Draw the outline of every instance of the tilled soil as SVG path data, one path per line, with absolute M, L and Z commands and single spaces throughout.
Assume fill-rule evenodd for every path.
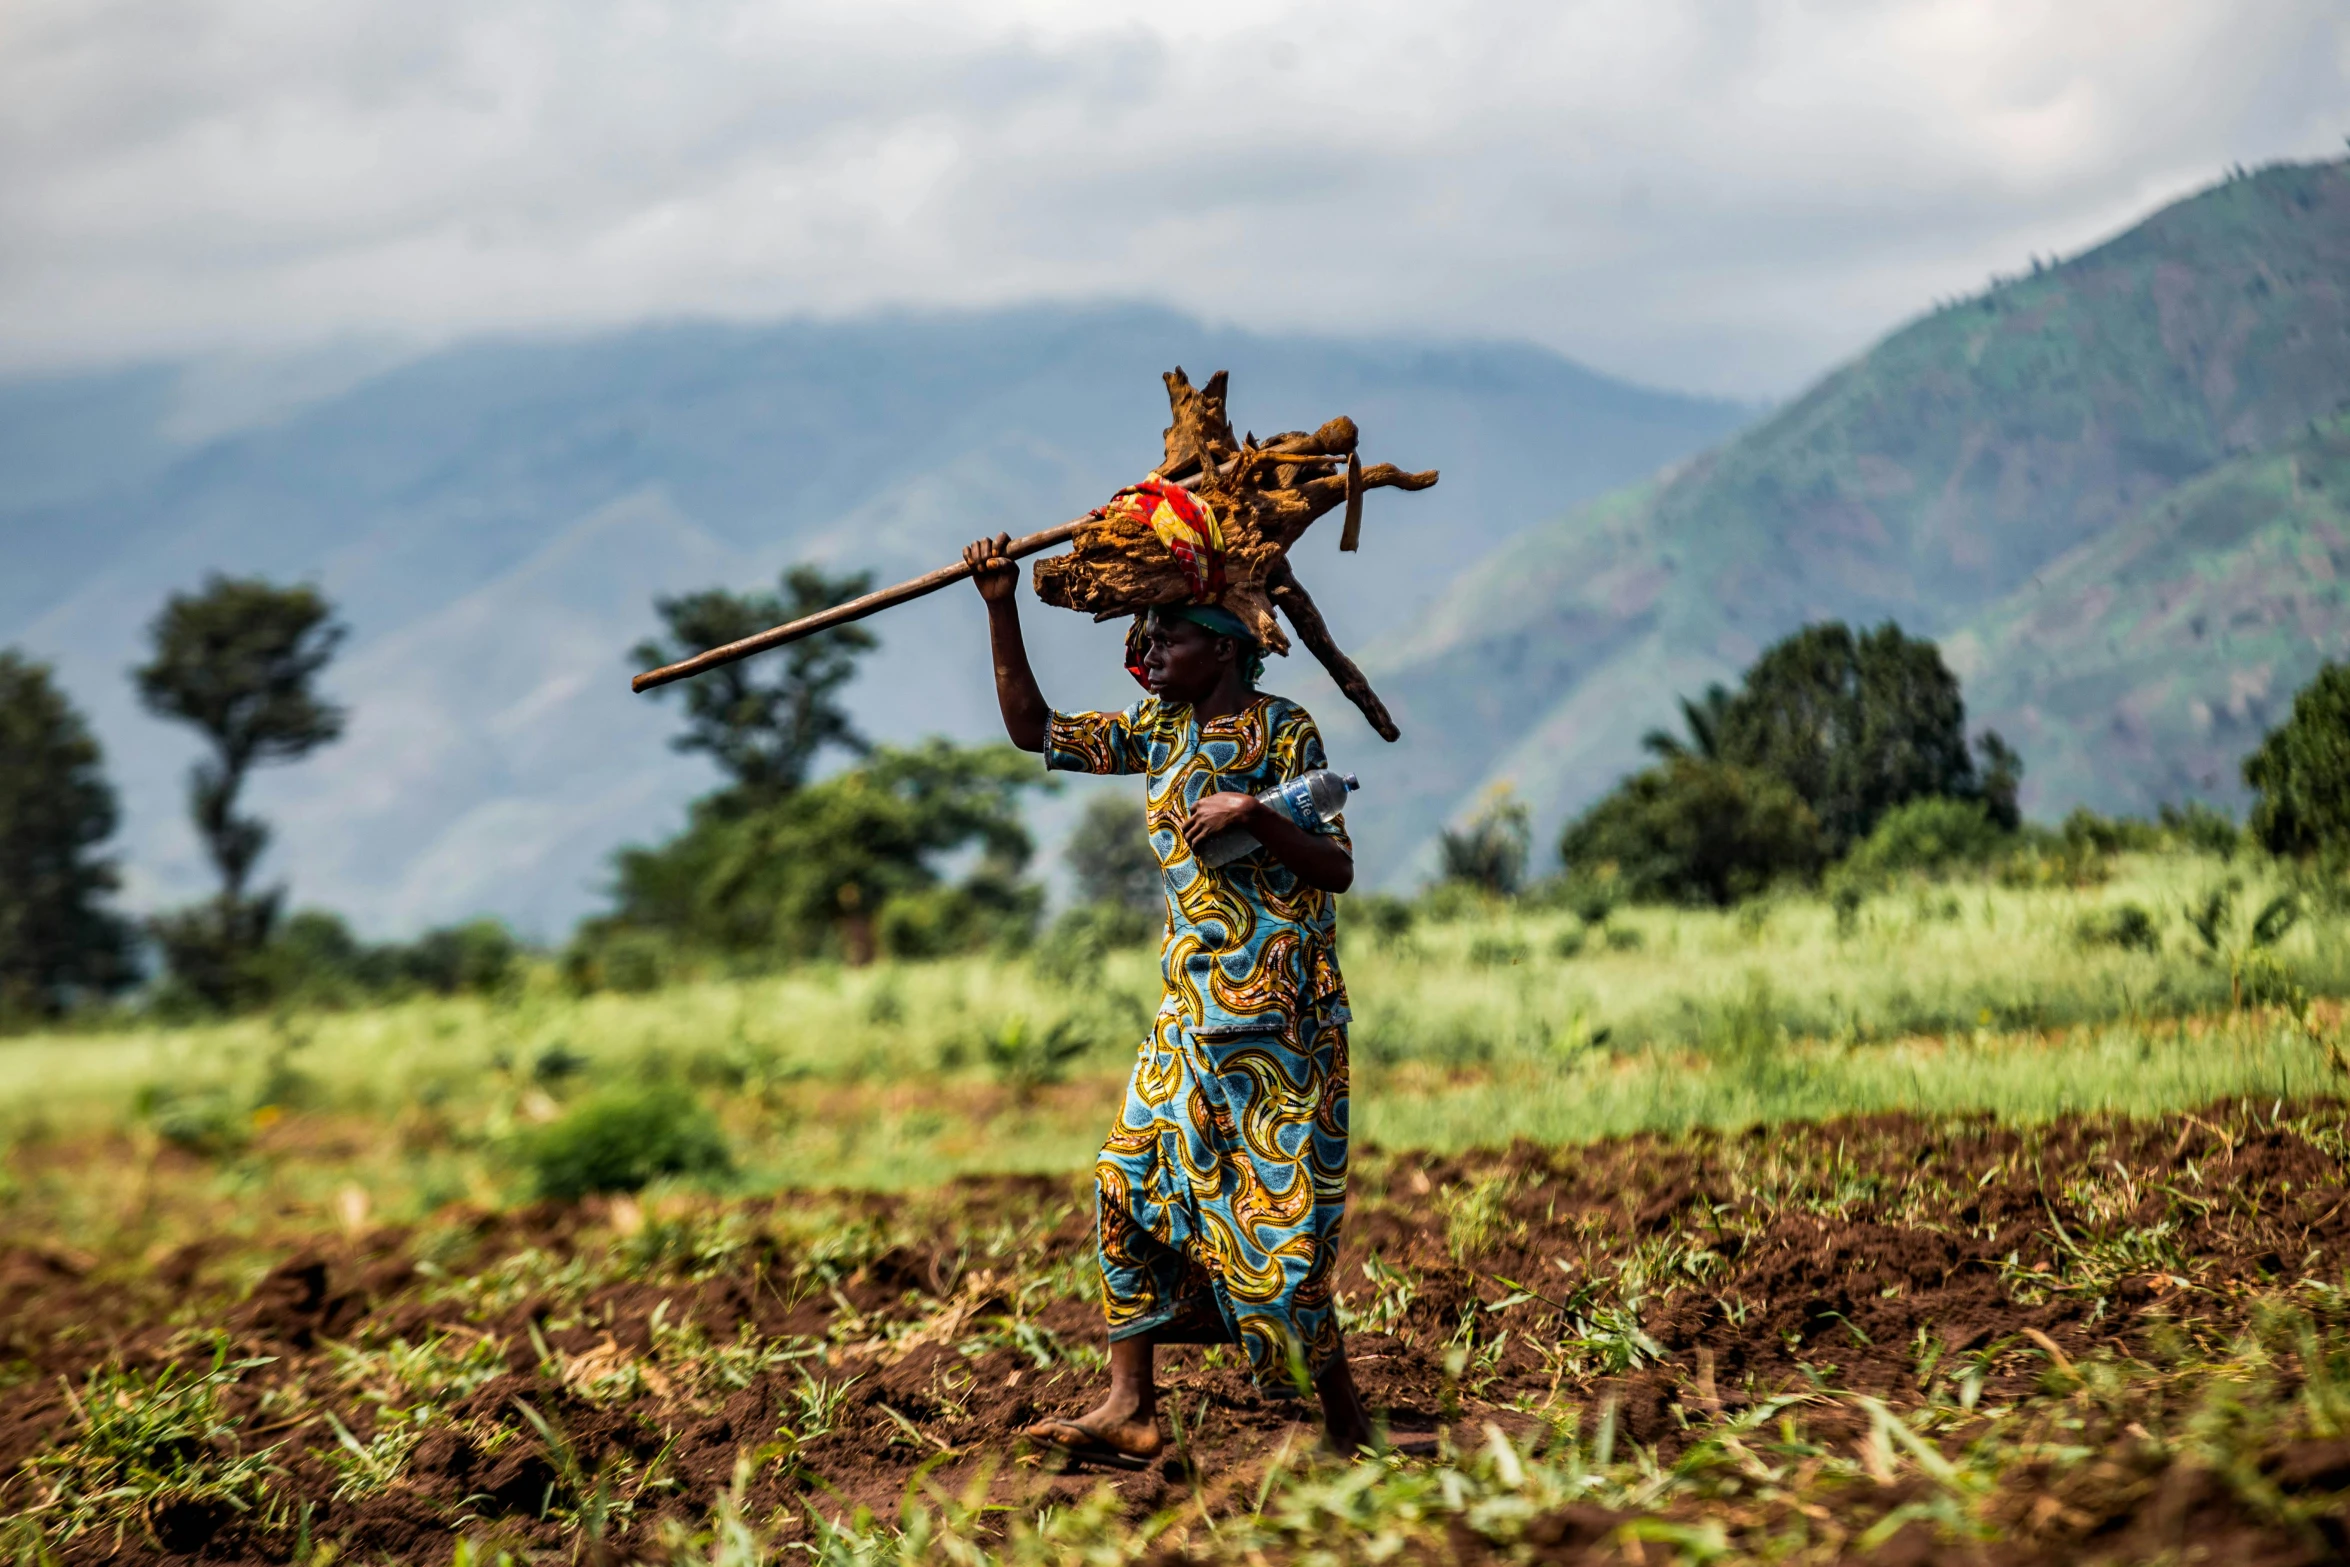
M 167 1501 L 58 1545 L 62 1560 L 290 1560 L 304 1542 L 334 1541 L 348 1560 L 447 1561 L 455 1534 L 568 1555 L 597 1511 L 610 1554 L 658 1555 L 662 1520 L 700 1520 L 747 1454 L 745 1510 L 792 1538 L 815 1516 L 893 1515 L 912 1482 L 960 1496 L 977 1480 L 1021 1512 L 1111 1485 L 1132 1514 L 1248 1506 L 1267 1464 L 1311 1449 L 1305 1408 L 1251 1387 L 1229 1349 L 1164 1351 L 1167 1399 L 1182 1421 L 1183 1449 L 1139 1475 L 1053 1474 L 1014 1440 L 1026 1423 L 1083 1408 L 1097 1377 L 1071 1353 L 1099 1341 L 1098 1311 L 1080 1293 L 1092 1230 L 1083 1183 L 1004 1177 L 919 1195 L 801 1194 L 649 1215 L 628 1200 L 442 1215 L 434 1225 L 310 1241 L 240 1293 L 201 1244 L 133 1270 L 97 1265 L 54 1238 L 0 1252 L 0 1472 L 5 1510 L 38 1521 L 46 1482 L 26 1462 L 77 1438 L 92 1368 L 208 1367 L 221 1340 L 233 1358 L 267 1358 L 226 1389 L 230 1449 L 274 1448 L 273 1514 Z M 1360 1161 L 1343 1266 L 1358 1382 L 1393 1431 L 1526 1436 L 1545 1426 L 1672 1456 L 1759 1401 L 1798 1392 L 1805 1440 L 1849 1453 L 1869 1432 L 1860 1394 L 1906 1409 L 1971 1377 L 1970 1402 L 1989 1408 L 2039 1396 L 2052 1370 L 2105 1361 L 2155 1364 L 2222 1343 L 2262 1304 L 2350 1270 L 2350 1208 L 2341 1107 L 2226 1106 L 2139 1123 L 2078 1117 L 2036 1128 L 1878 1117 L 1730 1134 Z M 2124 1402 L 2085 1414 L 2078 1462 L 2011 1473 L 1994 1504 L 2002 1538 L 1968 1543 L 1913 1522 L 1853 1559 L 1910 1562 L 2194 1559 L 2286 1563 L 2340 1559 L 2339 1512 L 2294 1525 L 2247 1495 L 2310 1498 L 2350 1488 L 2350 1440 L 2306 1440 L 2252 1454 L 2257 1484 L 2156 1448 Z M 387 1348 L 433 1344 L 474 1359 L 385 1477 L 354 1485 L 347 1455 L 427 1396 L 386 1382 Z M 1537 1517 L 1507 1549 L 1539 1562 L 1671 1559 L 1622 1540 L 1620 1515 L 1584 1505 Z M 1831 1497 L 1821 1527 L 1852 1540 L 1915 1495 L 1917 1480 L 1890 1476 Z M 1447 1547 L 1460 1560 L 1503 1548 L 1462 1526 Z

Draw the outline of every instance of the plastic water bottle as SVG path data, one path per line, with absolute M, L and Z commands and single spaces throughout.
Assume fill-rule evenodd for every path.
M 1358 777 L 1321 768 L 1256 795 L 1257 799 L 1308 831 L 1314 831 L 1334 820 L 1344 810 L 1349 793 L 1360 788 Z M 1243 827 L 1231 827 L 1208 838 L 1195 848 L 1195 857 L 1206 867 L 1221 867 L 1261 846 L 1258 838 Z

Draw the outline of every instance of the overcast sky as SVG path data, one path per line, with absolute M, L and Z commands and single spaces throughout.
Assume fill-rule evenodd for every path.
M 0 363 L 22 366 L 204 348 L 267 349 L 346 337 L 422 337 L 697 313 L 754 316 L 1065 298 L 1152 299 L 1261 328 L 1533 338 L 1602 368 L 1654 383 L 1751 396 L 1780 395 L 1917 309 L 2051 251 L 2073 252 L 2240 162 L 2340 154 L 2350 126 L 2350 5 L 2343 0 L 1608 0 L 1286 3 L 994 0 L 965 4 L 591 0 L 8 0 L 0 9 Z

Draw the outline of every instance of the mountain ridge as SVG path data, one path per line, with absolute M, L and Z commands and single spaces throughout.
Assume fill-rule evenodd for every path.
M 944 562 L 971 536 L 1049 526 L 1097 504 L 1156 458 L 1168 366 L 1232 370 L 1234 416 L 1264 432 L 1350 412 L 1374 455 L 1445 470 L 1445 483 L 1422 497 L 1373 497 L 1359 556 L 1309 538 L 1299 568 L 1350 649 L 1409 616 L 1446 575 L 1577 496 L 1600 492 L 1726 434 L 1747 408 L 1629 386 L 1527 345 L 1397 343 L 1245 334 L 1153 309 L 1077 307 L 817 323 L 670 323 L 610 333 L 473 341 L 370 371 L 325 395 L 177 448 L 160 431 L 189 412 L 173 400 L 203 376 L 151 367 L 0 385 L 0 410 L 47 410 L 0 446 L 0 541 L 17 570 L 0 583 L 0 640 L 50 660 L 100 733 L 125 804 L 129 903 L 150 908 L 196 895 L 206 882 L 179 790 L 192 743 L 138 711 L 123 676 L 162 597 L 216 570 L 314 579 L 342 608 L 353 635 L 324 685 L 353 709 L 349 737 L 297 766 L 257 774 L 251 798 L 280 835 L 261 872 L 385 935 L 488 910 L 549 936 L 593 906 L 611 848 L 664 835 L 713 776 L 706 762 L 672 754 L 673 709 L 627 692 L 625 650 L 654 629 L 653 595 L 712 585 L 761 586 L 796 559 L 898 579 Z M 997 733 L 977 605 L 946 593 L 875 621 L 883 642 L 849 697 L 875 739 Z M 1131 700 L 1111 628 L 1039 607 L 1028 619 L 1049 692 L 1066 707 Z M 1306 658 L 1276 662 L 1275 684 L 1322 711 L 1334 753 L 1368 765 L 1382 748 Z M 1072 793 L 1039 813 L 1047 835 L 1077 804 Z
M 2188 479 L 2285 442 L 2350 403 L 2350 163 L 2274 166 L 2189 197 L 2069 261 L 1918 317 L 1724 445 L 1523 535 L 1458 579 L 1413 628 L 1365 654 L 1402 721 L 1435 733 L 1396 782 L 1405 799 L 1371 833 L 1381 863 L 1426 865 L 1432 832 L 1504 781 L 1531 798 L 1543 838 L 1641 760 L 1637 736 L 1668 717 L 1674 692 L 1732 676 L 1770 641 L 1813 619 L 1898 620 L 1915 634 L 1953 636 L 2078 546 L 2130 527 Z M 2027 743 L 2026 807 L 2143 803 L 2088 772 L 2035 770 Z M 2311 668 L 2332 641 L 2320 638 L 2290 662 Z M 1970 694 L 1970 708 L 1987 721 L 2007 709 Z M 2208 793 L 2230 801 L 2233 787 L 2216 777 Z

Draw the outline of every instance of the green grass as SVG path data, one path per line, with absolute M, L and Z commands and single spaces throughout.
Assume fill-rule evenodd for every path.
M 371 1010 L 256 1017 L 208 1026 L 59 1032 L 0 1041 L 0 1136 L 19 1150 L 0 1178 L 0 1201 L 64 1222 L 170 1201 L 211 1202 L 232 1226 L 273 1205 L 336 1212 L 355 1182 L 377 1216 L 417 1215 L 456 1197 L 494 1203 L 527 1193 L 519 1149 L 573 1100 L 643 1081 L 684 1082 L 713 1106 L 723 1123 L 740 1186 L 921 1186 L 967 1170 L 1081 1171 L 1158 995 L 1155 953 L 1134 949 L 1073 982 L 1046 977 L 1033 958 L 995 956 L 687 982 L 652 994 L 573 996 L 543 967 L 502 998 L 423 999 Z M 1348 937 L 1357 1134 L 1382 1146 L 1448 1149 L 1521 1137 L 1564 1143 L 1643 1129 L 1745 1124 L 1877 1109 L 1992 1112 L 2025 1120 L 2077 1109 L 2155 1111 L 2237 1094 L 2292 1098 L 2330 1084 L 2329 1042 L 2288 1008 L 2231 1013 L 2228 965 L 2209 959 L 2184 913 L 2215 886 L 2242 880 L 2241 909 L 2272 891 L 2274 874 L 2194 856 L 2130 858 L 2100 887 L 2015 889 L 1984 882 L 1906 884 L 1842 915 L 1822 899 L 1789 895 L 1728 913 L 1631 908 L 1592 928 L 1570 913 L 1515 906 L 1420 922 L 1398 938 Z M 2317 996 L 2350 994 L 2350 933 L 2339 915 L 2312 915 L 2276 949 L 2288 981 Z M 2080 931 L 2128 904 L 2151 916 L 2154 951 L 2084 940 Z M 68 1177 L 41 1150 L 123 1137 L 131 1157 Z M 201 1179 L 156 1176 L 175 1145 L 209 1161 Z

